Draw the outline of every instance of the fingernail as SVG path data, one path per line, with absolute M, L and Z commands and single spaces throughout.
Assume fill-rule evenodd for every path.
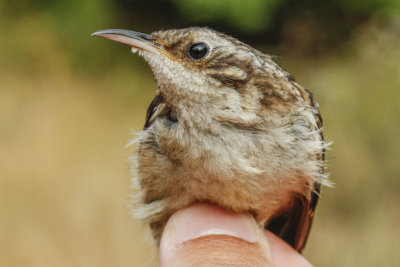
M 206 204 L 196 204 L 179 211 L 174 214 L 173 222 L 175 227 L 175 235 L 176 241 L 182 243 L 205 236 L 220 235 L 232 236 L 252 243 L 257 242 L 260 231 L 253 217 L 248 214 L 240 214 L 225 210 L 217 206 Z

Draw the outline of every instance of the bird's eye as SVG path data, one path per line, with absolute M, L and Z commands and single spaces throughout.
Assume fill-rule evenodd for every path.
M 198 60 L 204 58 L 207 54 L 209 49 L 207 45 L 204 43 L 195 43 L 197 44 L 193 44 L 189 49 L 189 56 L 193 59 Z

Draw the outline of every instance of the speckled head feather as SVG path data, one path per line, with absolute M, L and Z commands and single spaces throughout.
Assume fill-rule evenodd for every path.
M 231 37 L 207 28 L 189 28 L 154 32 L 150 35 L 124 30 L 104 30 L 93 34 L 130 44 L 149 64 L 157 81 L 158 89 L 155 98 L 148 109 L 145 127 L 138 137 L 139 147 L 135 160 L 134 183 L 138 190 L 136 216 L 150 223 L 155 239 L 159 241 L 164 225 L 173 212 L 194 202 L 212 202 L 232 211 L 252 213 L 262 227 L 268 228 L 283 238 L 300 252 L 303 248 L 309 232 L 321 184 L 327 183 L 324 167 L 324 154 L 326 146 L 321 132 L 322 122 L 318 107 L 311 94 L 293 80 L 291 76 L 274 62 L 271 57 Z

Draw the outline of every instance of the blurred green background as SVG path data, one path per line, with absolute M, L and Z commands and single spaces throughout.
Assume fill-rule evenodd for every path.
M 131 55 L 127 46 L 106 40 L 90 37 L 90 33 L 104 28 L 120 28 L 146 32 L 175 27 L 208 26 L 239 38 L 264 52 L 277 56 L 278 63 L 295 75 L 298 81 L 314 93 L 320 104 L 325 126 L 326 138 L 335 142 L 327 156 L 329 169 L 335 188 L 324 188 L 305 255 L 316 266 L 400 266 L 399 240 L 400 232 L 400 119 L 400 0 L 347 1 L 343 0 L 320 1 L 272 0 L 191 0 L 156 1 L 110 0 L 30 0 L 4 1 L 0 3 L 0 266 L 151 266 L 157 263 L 156 255 L 147 227 L 132 219 L 129 210 L 129 163 L 127 158 L 135 149 L 123 147 L 132 139 L 131 130 L 140 131 L 144 122 L 145 111 L 153 96 L 156 86 L 150 71 L 142 59 Z

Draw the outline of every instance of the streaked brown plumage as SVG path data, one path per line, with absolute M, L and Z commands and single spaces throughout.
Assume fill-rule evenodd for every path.
M 321 134 L 322 120 L 312 94 L 295 82 L 291 76 L 274 62 L 272 58 L 231 37 L 206 28 L 189 28 L 155 32 L 150 35 L 121 30 L 104 30 L 93 34 L 131 45 L 150 65 L 158 85 L 157 93 L 148 110 L 144 129 L 138 137 L 139 147 L 136 163 L 134 182 L 140 192 L 136 215 L 149 223 L 158 242 L 168 217 L 175 211 L 194 202 L 207 201 L 238 212 L 250 212 L 262 227 L 266 227 L 280 236 L 299 251 L 303 249 L 310 229 L 321 184 L 327 181 L 324 171 L 324 154 L 326 145 Z

